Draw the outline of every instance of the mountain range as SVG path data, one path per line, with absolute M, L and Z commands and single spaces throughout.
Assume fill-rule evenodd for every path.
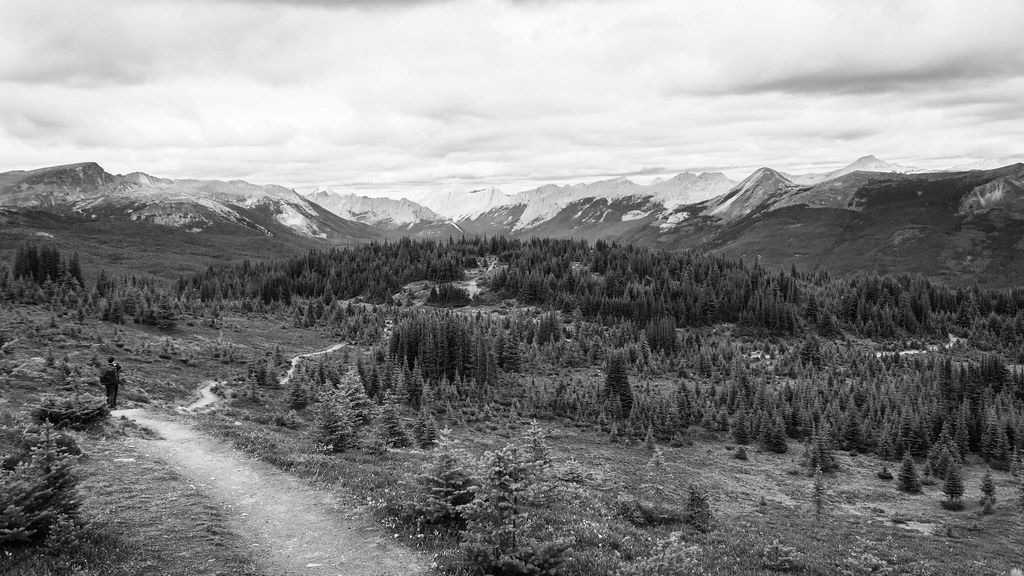
M 1014 285 L 1024 281 L 1024 165 L 929 172 L 865 156 L 838 170 L 825 173 L 794 175 L 764 167 L 737 183 L 720 173 L 684 173 L 642 185 L 626 178 L 563 186 L 551 184 L 509 195 L 495 188 L 427 195 L 418 202 L 342 194 L 322 188 L 304 196 L 288 188 L 235 181 L 164 179 L 137 172 L 125 175 L 112 175 L 93 162 L 0 174 L 0 223 L 23 234 L 59 235 L 84 224 L 117 223 L 160 228 L 162 234 L 201 238 L 253 238 L 291 248 L 397 238 L 403 236 L 509 235 L 602 239 L 675 249 L 699 248 L 741 258 L 759 258 L 764 265 L 791 265 L 843 274 L 862 271 L 919 273 L 936 280 L 961 284 Z

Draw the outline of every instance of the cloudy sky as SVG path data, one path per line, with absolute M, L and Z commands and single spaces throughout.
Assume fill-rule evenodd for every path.
M 159 176 L 232 179 L 287 185 L 305 191 L 324 184 L 340 191 L 411 196 L 433 190 L 497 186 L 512 192 L 544 182 L 590 181 L 611 176 L 719 169 L 736 178 L 763 164 L 794 172 L 829 171 L 865 154 L 908 165 L 937 169 L 978 160 L 1024 160 L 1024 2 L 1013 0 L 819 0 L 650 1 L 634 0 L 335 1 L 323 0 L 4 0 L 0 5 L 0 171 L 95 160 L 112 172 L 142 171 Z

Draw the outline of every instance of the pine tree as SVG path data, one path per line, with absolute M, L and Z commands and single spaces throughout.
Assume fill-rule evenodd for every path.
M 413 439 L 417 447 L 426 449 L 432 447 L 438 439 L 437 423 L 433 416 L 425 404 L 421 409 L 415 422 L 413 428 Z
M 904 456 L 900 472 L 898 477 L 900 490 L 910 493 L 920 493 L 922 489 L 921 482 L 912 456 L 908 450 Z
M 416 491 L 413 506 L 415 516 L 424 524 L 455 530 L 462 530 L 466 524 L 462 509 L 474 499 L 475 485 L 474 480 L 466 464 L 466 456 L 458 446 L 458 442 L 451 438 L 451 430 L 446 429 L 439 432 L 436 449 L 430 462 L 424 465 L 419 474 L 415 476 L 414 484 Z
M 684 522 L 699 532 L 710 532 L 712 528 L 712 524 L 714 517 L 709 503 L 707 491 L 701 487 L 694 485 L 690 485 L 687 494 L 686 508 L 683 517 Z
M 540 533 L 541 528 L 535 515 L 530 513 L 530 508 L 542 505 L 550 496 L 550 485 L 535 461 L 516 443 L 511 443 L 496 451 L 486 453 L 480 463 L 482 472 L 474 500 L 461 510 L 467 521 L 464 541 L 462 546 L 468 568 L 474 573 L 487 574 L 557 574 L 569 555 L 570 540 L 558 538 L 539 540 L 535 535 Z
M 994 506 L 996 502 L 996 498 L 995 494 L 996 488 L 990 470 L 987 469 L 980 485 L 980 491 L 982 492 L 982 496 L 978 503 L 984 505 L 987 500 L 989 502 Z
M 391 448 L 397 448 L 408 447 L 410 443 L 409 435 L 406 432 L 402 424 L 397 405 L 393 402 L 388 401 L 381 407 L 377 420 L 375 433 L 380 437 L 384 444 Z
M 666 464 L 663 451 L 660 447 L 655 447 L 650 458 L 645 466 L 644 473 L 645 483 L 640 486 L 646 492 L 653 495 L 659 495 L 665 492 L 663 480 L 666 472 Z
M 633 392 L 629 379 L 627 361 L 625 354 L 621 352 L 615 352 L 609 356 L 606 367 L 605 395 L 613 400 L 617 400 L 621 411 L 622 419 L 628 419 L 631 413 L 634 400 Z
M 816 518 L 819 522 L 826 506 L 827 500 L 827 488 L 825 482 L 824 473 L 820 467 L 816 467 L 813 476 L 813 487 L 812 498 L 814 506 Z
M 838 463 L 833 453 L 829 433 L 826 427 L 823 431 L 817 432 L 813 435 L 809 460 L 809 466 L 813 469 L 820 468 L 823 473 L 829 473 L 838 469 Z
M 772 421 L 763 426 L 760 441 L 760 445 L 762 450 L 779 454 L 787 453 L 788 449 L 785 428 L 784 424 L 780 416 L 776 416 Z
M 964 493 L 964 489 L 959 462 L 952 465 L 947 472 L 946 478 L 943 487 L 943 492 L 947 497 L 947 501 L 943 503 L 946 508 L 954 510 L 962 509 L 963 505 L 961 499 Z
M 300 378 L 293 376 L 289 381 L 288 395 L 286 403 L 289 408 L 293 410 L 302 410 L 309 404 L 309 398 L 307 392 Z
M 1010 472 L 1013 477 L 1024 477 L 1024 455 L 1015 447 L 1011 457 L 1011 465 Z
M 750 420 L 748 411 L 743 407 L 738 413 L 732 425 L 732 432 L 734 441 L 740 445 L 745 445 L 749 443 L 750 439 L 750 434 L 749 430 L 750 426 Z
M 644 446 L 647 450 L 653 451 L 656 446 L 653 433 L 653 427 L 649 426 L 645 437 Z
M 48 423 L 43 423 L 38 444 L 30 449 L 28 459 L 11 470 L 0 468 L 0 546 L 11 544 L 45 540 L 51 528 L 61 517 L 77 519 L 80 503 L 77 493 L 77 477 L 74 471 L 75 457 L 71 456 L 58 445 L 54 427 Z
M 356 423 L 357 415 L 351 406 L 348 396 L 336 390 L 328 390 L 321 394 L 320 401 L 317 407 L 315 422 L 317 438 L 319 442 L 326 446 L 328 450 L 335 452 L 343 452 L 354 446 L 356 437 Z

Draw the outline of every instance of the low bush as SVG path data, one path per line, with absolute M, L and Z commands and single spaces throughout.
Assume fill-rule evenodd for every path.
M 66 427 L 77 429 L 89 427 L 109 418 L 110 412 L 105 399 L 90 395 L 83 395 L 72 397 L 66 397 L 51 395 L 45 395 L 37 406 L 31 409 L 31 417 L 35 422 L 40 423 L 48 422 L 59 428 Z
M 794 571 L 798 568 L 801 555 L 795 548 L 783 545 L 777 540 L 763 548 L 761 562 L 763 567 L 767 569 L 779 572 L 790 572 Z
M 679 508 L 657 503 L 647 502 L 630 495 L 620 495 L 615 502 L 615 513 L 619 517 L 638 527 L 679 525 L 684 522 L 685 511 Z

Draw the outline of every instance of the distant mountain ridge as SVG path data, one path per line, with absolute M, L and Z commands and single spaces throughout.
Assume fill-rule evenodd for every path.
M 0 174 L 0 206 L 16 209 L 42 209 L 87 219 L 144 221 L 196 233 L 212 229 L 221 230 L 242 229 L 269 236 L 288 234 L 324 239 L 369 239 L 376 236 L 372 229 L 361 224 L 343 219 L 307 200 L 290 189 L 274 185 L 261 186 L 242 181 L 176 180 L 160 178 L 137 172 L 126 175 L 109 174 L 96 163 L 87 162 L 25 171 L 17 171 Z
M 280 186 L 261 186 L 239 181 L 164 179 L 137 172 L 121 176 L 107 173 L 94 162 L 0 174 L 0 218 L 29 212 L 52 213 L 87 221 L 120 220 L 146 222 L 191 233 L 236 231 L 334 244 L 412 236 L 504 235 L 601 239 L 674 249 L 699 248 L 743 258 L 759 257 L 765 265 L 797 265 L 810 269 L 822 268 L 842 273 L 870 270 L 915 272 L 942 281 L 996 285 L 1024 285 L 1024 163 L 995 168 L 928 172 L 865 156 L 842 168 L 822 174 L 791 175 L 763 166 L 737 184 L 720 173 L 683 173 L 643 185 L 623 177 L 576 185 L 549 184 L 510 195 L 492 187 L 468 192 L 445 192 L 418 202 L 341 194 L 322 189 L 305 196 Z
M 428 208 L 405 198 L 397 200 L 388 198 L 359 196 L 354 194 L 340 194 L 324 188 L 320 188 L 306 196 L 307 199 L 325 208 L 340 217 L 389 231 L 402 232 L 414 235 L 441 235 L 460 234 L 461 230 L 452 221 Z

